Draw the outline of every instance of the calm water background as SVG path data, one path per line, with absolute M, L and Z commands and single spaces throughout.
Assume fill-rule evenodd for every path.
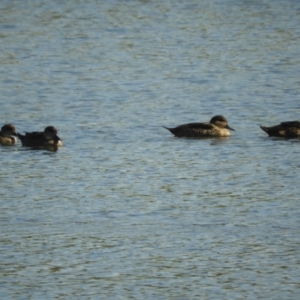
M 35 151 L 17 146 L 0 148 L 0 299 L 300 299 L 300 229 L 299 140 L 283 140 L 268 138 L 258 125 L 274 125 L 282 121 L 300 119 L 300 1 L 230 1 L 226 0 L 152 1 L 0 1 L 0 74 L 1 126 L 8 121 L 14 124 L 19 132 L 40 130 L 49 125 L 57 126 L 64 145 L 58 152 Z M 175 138 L 162 127 L 197 121 L 207 121 L 215 114 L 224 114 L 235 131 L 229 139 L 192 140 Z

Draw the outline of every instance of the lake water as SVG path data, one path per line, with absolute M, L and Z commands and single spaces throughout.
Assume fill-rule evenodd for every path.
M 0 299 L 266 299 L 300 299 L 300 187 L 299 182 L 300 160 L 300 140 L 283 140 L 268 137 L 257 125 L 271 126 L 286 121 L 300 119 L 300 2 L 272 0 L 248 1 L 233 0 L 143 1 L 47 1 L 43 0 L 21 1 L 2 0 L 0 4 L 0 72 L 1 126 L 8 122 L 13 123 L 19 132 L 42 130 L 51 124 L 57 127 L 64 146 L 56 152 L 31 150 L 20 145 L 0 148 Z M 170 127 L 189 122 L 205 122 L 218 113 L 224 115 L 235 130 L 230 138 L 195 140 L 174 138 L 163 126 Z

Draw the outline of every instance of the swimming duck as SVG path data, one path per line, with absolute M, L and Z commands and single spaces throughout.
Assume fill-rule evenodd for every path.
M 289 138 L 293 138 L 300 137 L 300 121 L 290 121 L 286 122 L 282 122 L 281 124 L 270 127 L 262 126 L 260 126 L 262 130 L 266 132 L 269 136 L 282 137 Z
M 60 138 L 57 135 L 57 129 L 53 126 L 49 126 L 45 128 L 44 132 L 29 132 L 31 133 L 26 132 L 25 135 L 18 134 L 18 136 L 22 142 L 22 146 L 33 147 L 39 147 L 52 146 L 57 147 L 62 146 L 62 142 Z
M 174 128 L 163 127 L 167 129 L 177 137 L 199 138 L 204 137 L 227 137 L 231 135 L 229 129 L 234 131 L 234 128 L 229 127 L 227 119 L 224 116 L 218 115 L 211 118 L 210 122 L 204 123 L 194 123 L 184 124 Z
M 13 145 L 17 143 L 17 134 L 14 125 L 10 124 L 6 124 L 1 128 L 0 135 L 0 144 L 3 145 Z

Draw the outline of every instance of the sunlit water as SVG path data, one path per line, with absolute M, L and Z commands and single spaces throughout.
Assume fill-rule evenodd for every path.
M 19 132 L 41 130 L 50 124 L 57 127 L 64 145 L 58 152 L 36 151 L 18 146 L 0 148 L 0 299 L 300 299 L 300 229 L 299 140 L 281 140 L 268 137 L 257 125 L 274 125 L 284 121 L 299 119 L 300 61 L 300 3 L 296 1 L 166 1 L 6 1 L 0 2 L 0 72 L 1 126 L 7 122 L 13 123 Z M 215 114 L 224 114 L 235 131 L 229 139 L 178 140 L 162 127 L 197 121 L 207 121 Z

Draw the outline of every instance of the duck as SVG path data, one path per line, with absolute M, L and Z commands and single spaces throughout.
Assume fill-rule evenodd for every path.
M 9 145 L 15 145 L 17 142 L 17 135 L 16 130 L 14 125 L 10 124 L 4 124 L 6 125 L 2 126 L 0 133 L 0 144 L 4 146 Z
M 231 135 L 230 130 L 235 131 L 233 128 L 229 127 L 227 119 L 221 115 L 213 116 L 209 122 L 201 123 L 191 123 L 180 125 L 174 128 L 163 127 L 168 130 L 177 137 L 198 138 L 224 137 L 228 137 Z
M 62 146 L 62 140 L 58 137 L 57 133 L 58 133 L 57 129 L 53 126 L 49 126 L 45 128 L 43 132 L 26 132 L 25 135 L 18 134 L 19 139 L 21 140 L 22 146 L 33 147 L 43 147 L 48 146 L 57 147 Z
M 261 126 L 259 127 L 264 131 L 270 136 L 278 137 L 291 138 L 295 138 L 300 137 L 300 121 L 286 121 L 288 122 L 283 122 L 277 125 L 271 127 Z

